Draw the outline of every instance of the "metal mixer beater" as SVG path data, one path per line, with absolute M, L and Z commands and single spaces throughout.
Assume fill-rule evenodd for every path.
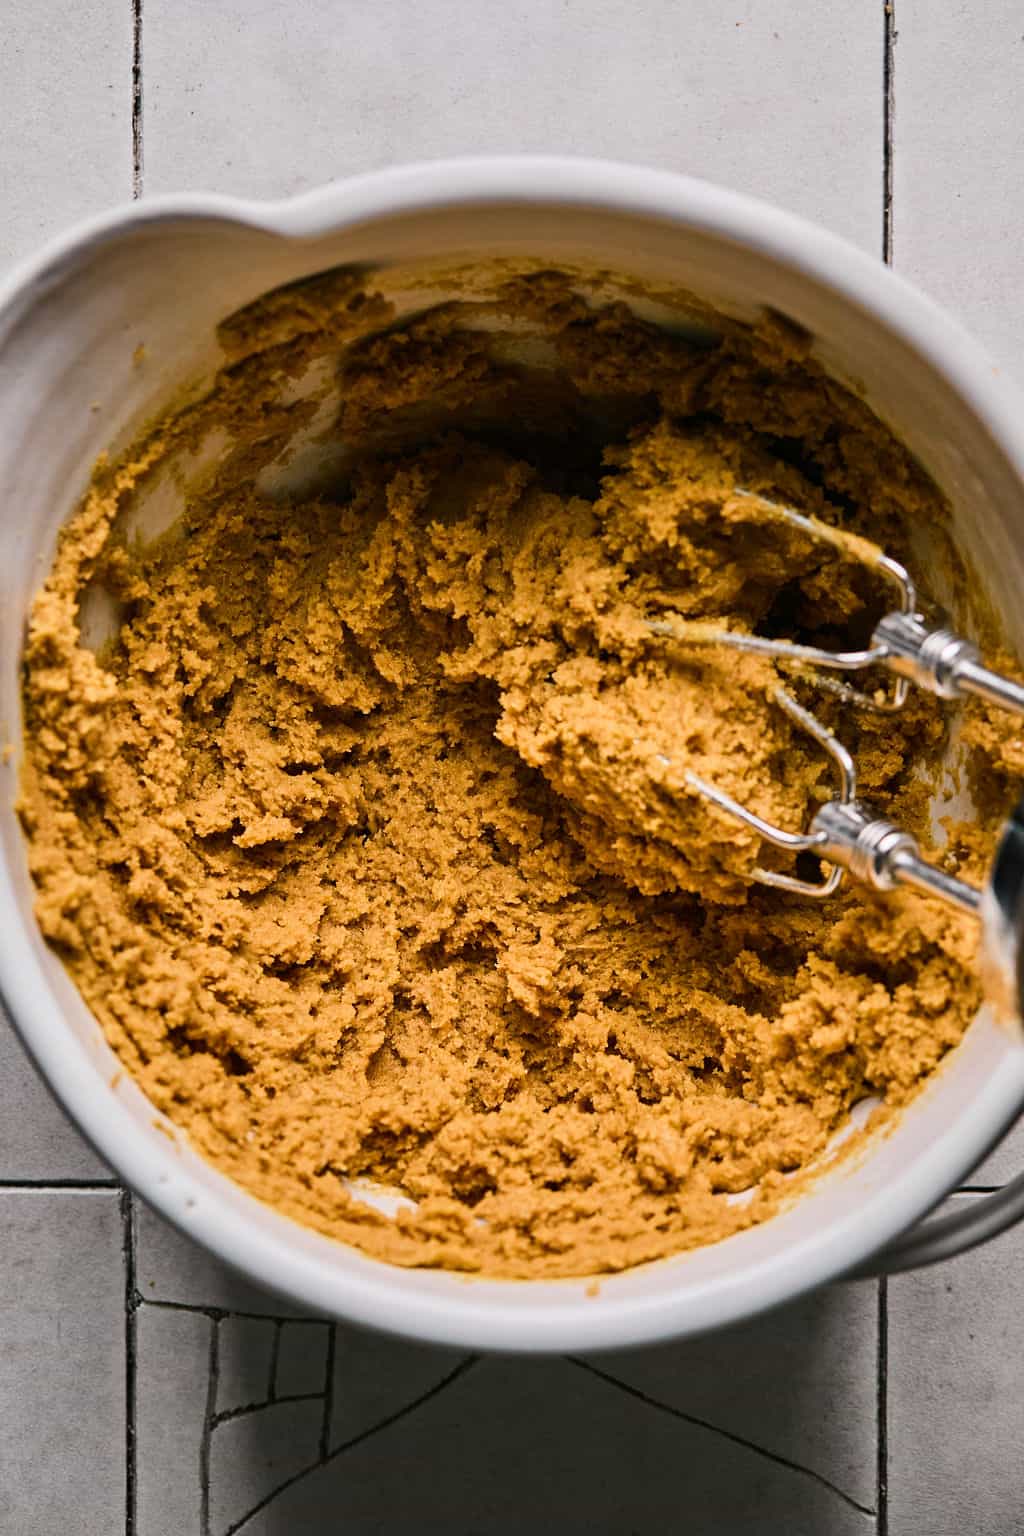
M 973 694 L 1024 718 L 1024 687 L 985 666 L 976 645 L 948 628 L 929 625 L 918 611 L 916 588 L 907 570 L 869 541 L 748 491 L 738 492 L 757 501 L 767 516 L 864 563 L 893 587 L 897 601 L 875 626 L 867 648 L 838 652 L 711 626 L 703 622 L 666 618 L 649 621 L 650 632 L 690 645 L 723 646 L 770 656 L 804 669 L 825 669 L 850 675 L 881 667 L 896 677 L 889 695 L 869 694 L 846 683 L 816 679 L 856 704 L 895 712 L 905 703 L 912 683 L 948 700 Z M 778 688 L 774 701 L 829 754 L 838 774 L 837 794 L 817 810 L 806 831 L 793 832 L 772 824 L 706 780 L 687 772 L 687 786 L 758 833 L 765 841 L 794 854 L 811 853 L 830 867 L 822 880 L 812 881 L 759 866 L 751 877 L 759 883 L 822 899 L 837 890 L 847 874 L 882 892 L 904 884 L 931 893 L 964 910 L 977 914 L 988 895 L 1001 905 L 1011 884 L 1015 935 L 1024 872 L 1024 801 L 1007 826 L 984 893 L 923 859 L 915 838 L 858 800 L 855 762 L 841 740 L 785 688 Z

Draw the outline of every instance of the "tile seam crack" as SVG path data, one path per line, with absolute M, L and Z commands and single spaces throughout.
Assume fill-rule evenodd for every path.
M 470 1355 L 461 1361 L 438 1382 L 399 1409 L 381 1419 L 285 1480 L 248 1511 L 243 1517 L 224 1532 L 222 1536 L 236 1536 L 258 1514 L 289 1488 L 318 1469 L 338 1459 L 345 1453 L 415 1412 L 443 1392 L 478 1363 L 480 1356 Z
M 213 1414 L 210 1423 L 211 1431 L 226 1423 L 285 1404 L 318 1401 L 322 1401 L 323 1394 L 318 1392 L 292 1394 L 245 1405 Z
M 626 1383 L 577 1356 L 565 1356 L 569 1363 L 601 1380 L 613 1388 L 689 1425 L 700 1428 L 752 1452 L 760 1457 L 816 1482 L 859 1513 L 873 1517 L 877 1513 L 872 1507 L 861 1503 L 822 1474 L 733 1432 L 700 1417 L 676 1408 Z
M 193 1313 L 216 1319 L 232 1317 L 248 1320 L 295 1324 L 299 1326 L 323 1326 L 328 1319 L 317 1317 L 294 1317 L 268 1312 L 245 1311 L 230 1307 L 222 1307 L 210 1304 L 177 1302 L 139 1294 L 139 1303 L 144 1306 Z

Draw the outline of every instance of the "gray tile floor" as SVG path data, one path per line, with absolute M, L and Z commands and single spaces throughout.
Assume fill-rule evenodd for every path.
M 494 1361 L 386 1341 L 296 1315 L 222 1271 L 125 1196 L 55 1111 L 0 1020 L 0 1532 L 5 1536 L 195 1536 L 450 1532 L 764 1533 L 1010 1536 L 1024 1528 L 1024 1327 L 1019 1320 L 1024 1233 L 921 1276 L 831 1289 L 765 1321 L 705 1341 L 592 1360 Z M 6 0 L 0 56 L 0 261 L 10 262 L 86 211 L 135 195 L 199 186 L 275 197 L 400 158 L 471 151 L 566 150 L 645 161 L 718 179 L 812 216 L 892 261 L 964 316 L 1007 370 L 1023 379 L 1024 180 L 1020 177 L 1024 18 L 1019 1 L 848 0 L 843 6 L 814 0 L 505 0 L 134 0 Z M 1024 1162 L 1024 1133 L 1017 1134 L 975 1176 L 971 1188 L 998 1186 Z

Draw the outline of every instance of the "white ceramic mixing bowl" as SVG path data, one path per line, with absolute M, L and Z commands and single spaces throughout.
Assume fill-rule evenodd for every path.
M 344 262 L 380 266 L 504 255 L 608 267 L 689 289 L 721 310 L 751 316 L 768 304 L 808 328 L 827 367 L 853 383 L 930 470 L 951 501 L 958 530 L 1015 643 L 1024 652 L 1024 409 L 989 360 L 952 321 L 891 271 L 832 235 L 763 204 L 690 180 L 622 165 L 575 160 L 518 158 L 426 164 L 367 176 L 276 205 L 194 195 L 147 201 L 80 226 L 6 281 L 0 300 L 0 729 L 16 743 L 19 729 L 19 658 L 27 607 L 98 453 L 156 410 L 174 387 L 217 366 L 216 322 L 267 289 Z M 392 1268 L 307 1230 L 255 1201 L 159 1128 L 153 1108 L 117 1067 L 94 1019 L 36 928 L 22 838 L 13 810 L 17 757 L 0 770 L 0 988 L 19 1032 L 47 1082 L 90 1141 L 154 1208 L 236 1268 L 310 1309 L 434 1341 L 486 1348 L 562 1351 L 626 1345 L 705 1330 L 765 1309 L 856 1267 L 908 1229 L 966 1175 L 1024 1104 L 1024 1048 L 983 1014 L 898 1124 L 860 1157 L 835 1166 L 785 1214 L 717 1245 L 603 1281 L 593 1296 L 583 1281 L 511 1282 Z M 894 1242 L 883 1260 L 894 1268 L 964 1247 L 1007 1222 L 1012 1201 L 998 1197 Z M 132 364 L 138 343 L 145 343 L 147 367 Z

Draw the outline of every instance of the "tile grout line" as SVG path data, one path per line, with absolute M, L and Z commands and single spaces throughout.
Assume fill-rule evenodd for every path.
M 325 1460 L 329 1452 L 333 1413 L 333 1395 L 337 1325 L 332 1323 L 329 1327 L 325 1357 L 325 1369 L 323 1389 L 323 1413 L 320 1443 L 320 1458 Z
M 199 1474 L 200 1478 L 200 1536 L 210 1536 L 210 1469 L 212 1433 L 215 1425 L 219 1377 L 219 1339 L 220 1315 L 211 1319 L 210 1347 L 208 1369 L 207 1395 L 200 1452 Z
M 877 1536 L 888 1536 L 888 1341 L 887 1278 L 881 1277 L 878 1282 L 878 1340 L 876 1430 L 877 1452 L 876 1529 Z
M 118 1180 L 114 1178 L 98 1180 L 66 1178 L 64 1179 L 0 1179 L 0 1192 L 17 1192 L 22 1191 L 50 1193 L 71 1192 L 124 1192 Z
M 125 1456 L 126 1536 L 136 1536 L 137 1522 L 137 1330 L 136 1241 L 133 1199 L 130 1190 L 122 1189 L 120 1199 L 125 1280 L 124 1305 L 125 1345 Z
M 895 47 L 897 36 L 895 18 L 895 0 L 884 0 L 883 15 L 883 198 L 882 256 L 885 262 L 891 265 L 893 258 L 894 131 L 895 117 Z
M 883 82 L 882 245 L 882 257 L 885 264 L 892 265 L 894 250 L 894 207 L 895 50 L 896 32 L 895 0 L 883 0 Z M 888 1280 L 883 1276 L 878 1279 L 876 1412 L 876 1536 L 888 1536 L 888 1484 L 889 1462 L 888 1429 Z
M 268 1402 L 276 1402 L 276 1386 L 282 1328 L 282 1321 L 279 1317 L 275 1322 L 274 1331 L 271 1344 L 269 1367 Z
M 143 0 L 132 0 L 132 97 L 131 120 L 132 155 L 132 196 L 134 200 L 141 197 L 143 189 L 143 80 L 142 57 L 143 27 Z

